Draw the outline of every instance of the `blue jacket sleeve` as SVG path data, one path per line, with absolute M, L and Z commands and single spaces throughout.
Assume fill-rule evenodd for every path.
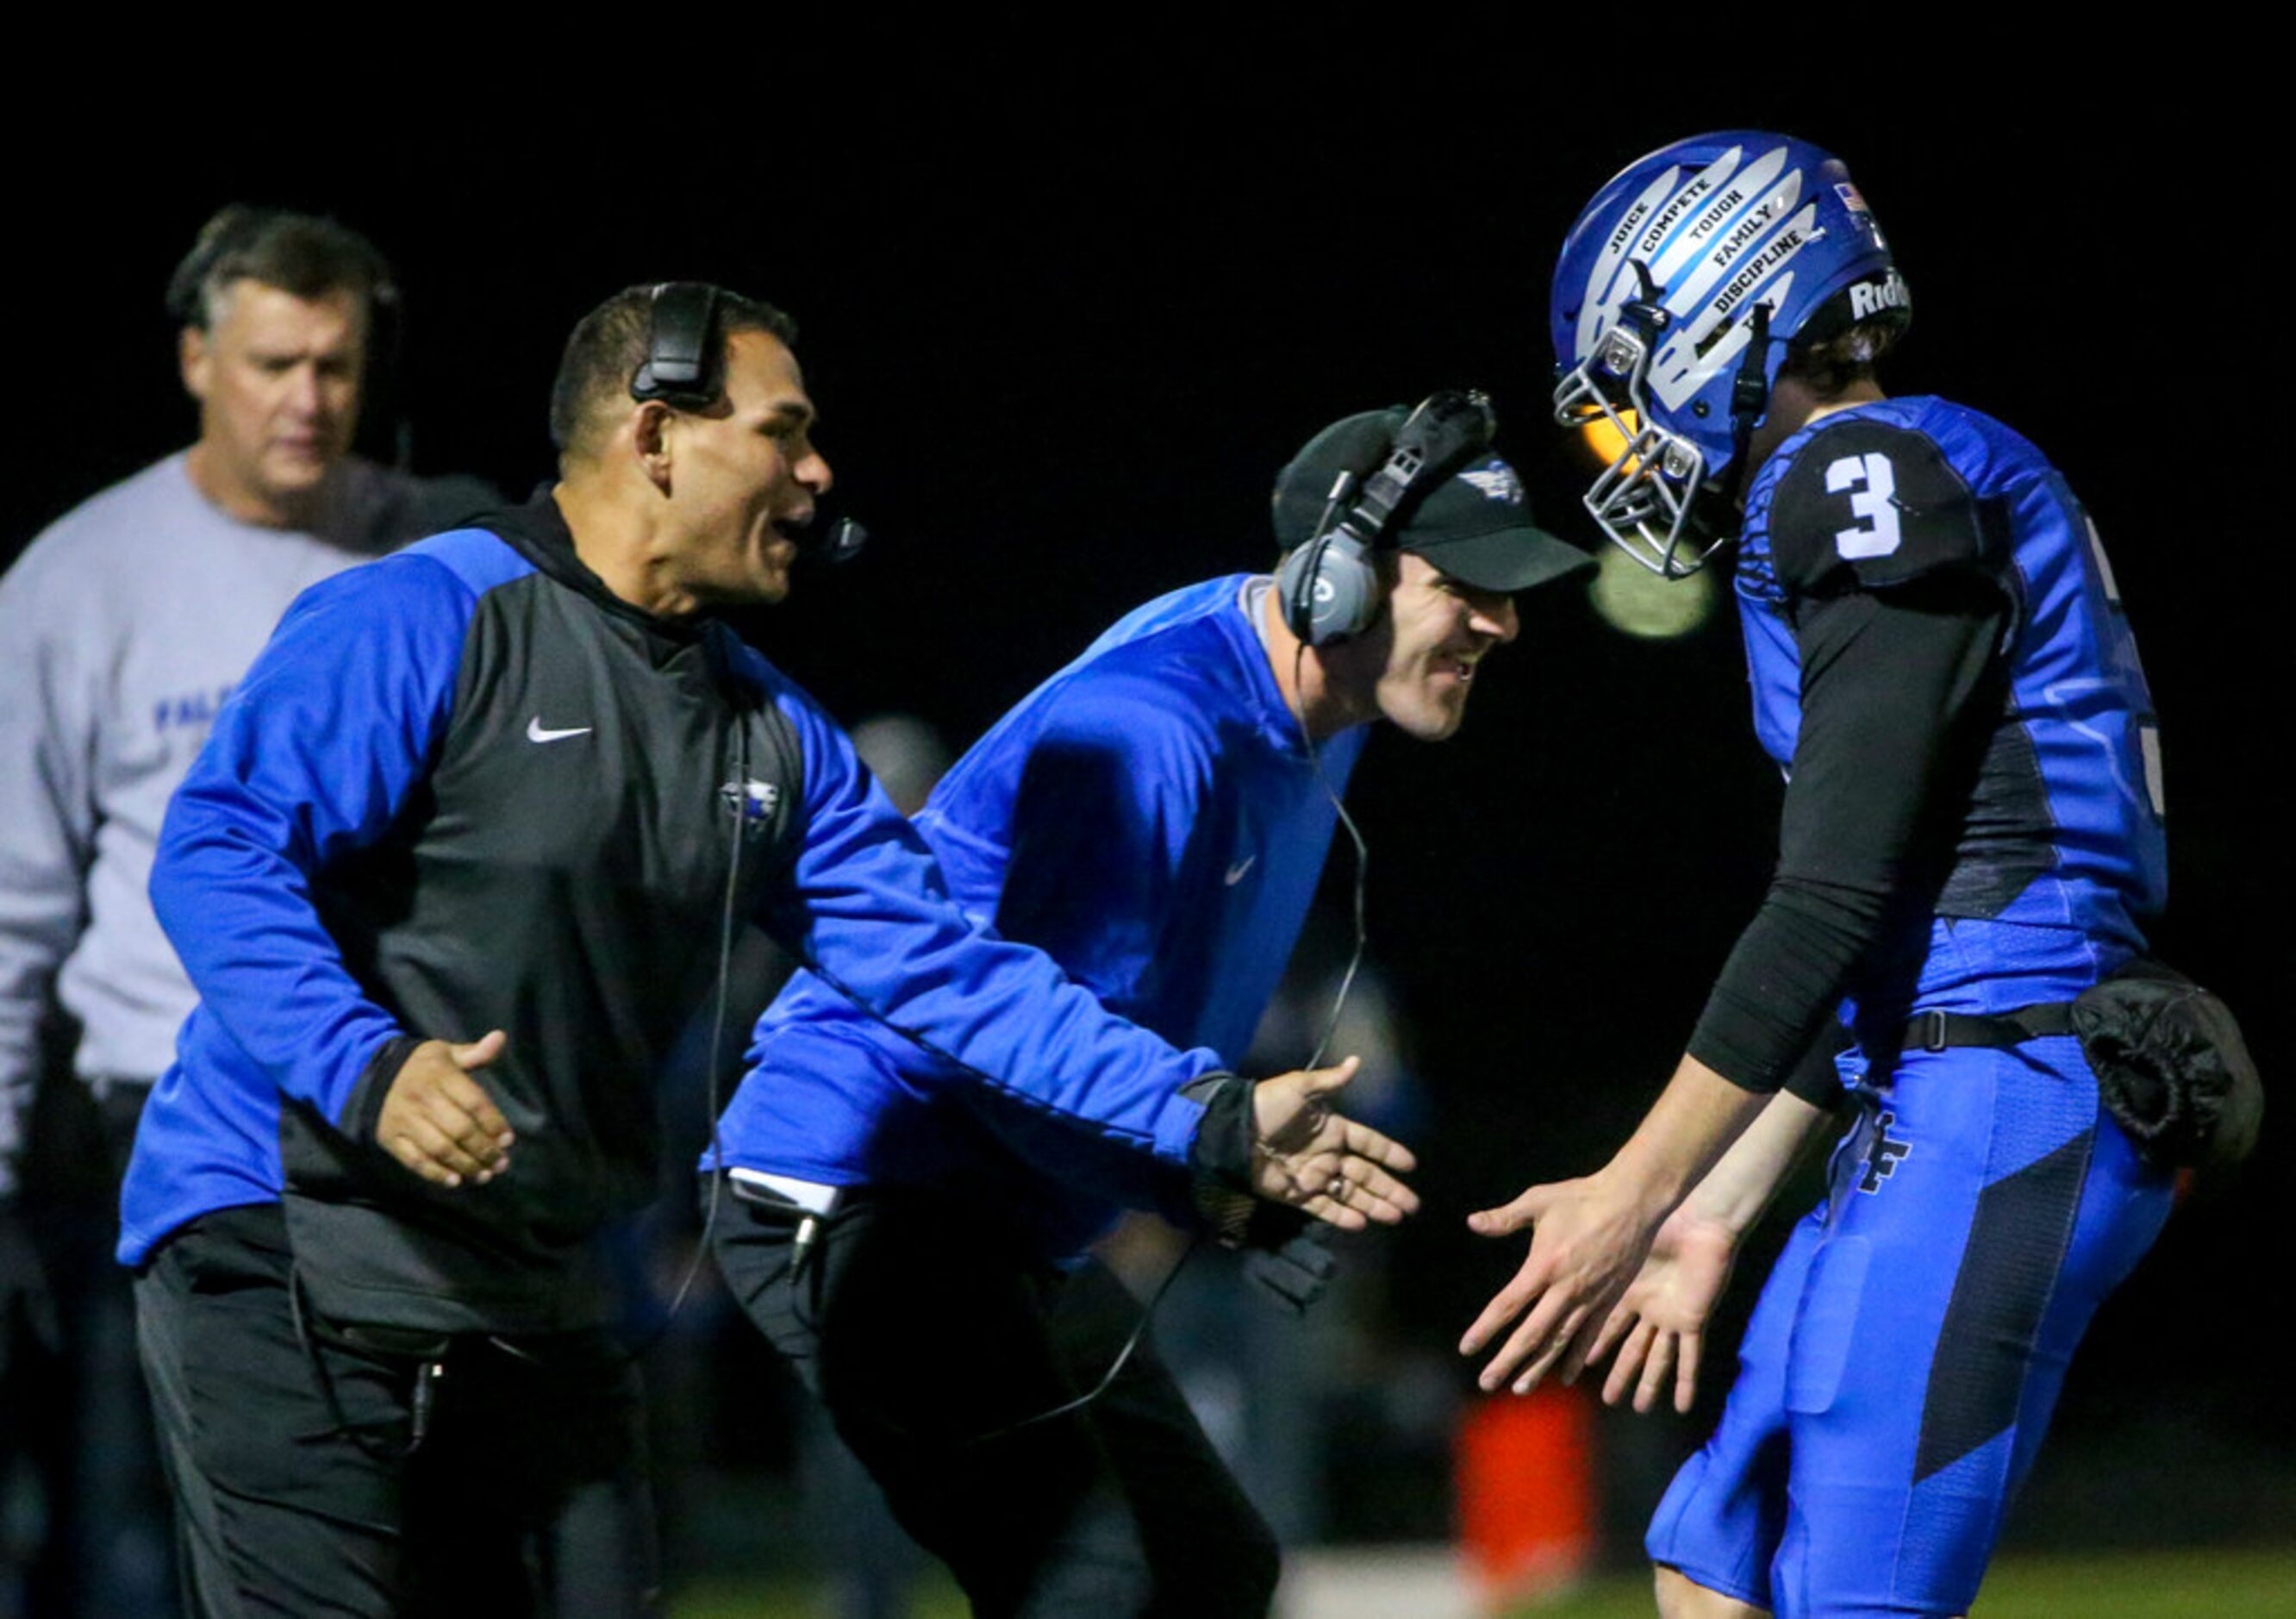
M 447 724 L 473 593 L 443 564 L 426 557 L 399 556 L 354 569 L 314 587 L 295 602 L 223 711 L 164 819 L 150 888 L 156 912 L 209 1013 L 283 1095 L 308 1102 L 339 1123 L 357 1081 L 383 1046 L 402 1032 L 391 1015 L 369 999 L 348 971 L 313 902 L 312 878 L 335 858 L 380 839 L 429 768 Z
M 1107 673 L 1070 688 L 1029 752 L 1009 814 L 1010 859 L 995 924 L 1003 936 L 1038 947 L 1112 1010 L 1171 1037 L 1171 979 L 1199 968 L 1194 950 L 1177 950 L 1169 924 L 1201 889 L 1207 797 L 1215 790 L 1213 752 L 1201 714 L 1177 712 L 1168 690 L 1146 682 L 1136 687 Z M 1071 1188 L 1158 1212 L 1185 1229 L 1201 1225 L 1187 1181 L 1168 1169 L 1086 1151 L 1064 1131 L 1016 1131 L 1000 1113 L 983 1121 L 1042 1172 Z
M 1179 1089 L 1222 1065 L 1209 1049 L 1182 1052 L 1111 1014 L 1037 949 L 1007 941 L 966 916 L 951 898 L 925 843 L 862 768 L 842 731 L 801 693 L 783 683 L 775 699 L 799 731 L 805 759 L 807 834 L 790 879 L 769 896 L 764 925 L 824 979 L 892 1031 L 1021 1099 L 1175 1163 L 1186 1163 L 1204 1108 Z

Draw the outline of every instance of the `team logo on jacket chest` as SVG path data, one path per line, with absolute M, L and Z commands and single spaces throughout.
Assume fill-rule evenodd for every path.
M 718 798 L 726 812 L 742 818 L 745 837 L 757 837 L 768 828 L 779 805 L 780 789 L 776 784 L 756 778 L 727 781 L 718 789 Z

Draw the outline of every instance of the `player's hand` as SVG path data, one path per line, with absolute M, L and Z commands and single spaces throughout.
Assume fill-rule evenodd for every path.
M 1498 1237 L 1533 1227 L 1531 1248 L 1514 1278 L 1488 1303 L 1461 1341 L 1460 1353 L 1472 1356 L 1492 1343 L 1510 1322 L 1520 1322 L 1478 1377 L 1482 1389 L 1494 1392 L 1512 1379 L 1514 1393 L 1528 1393 L 1580 1343 L 1587 1349 L 1643 1262 L 1659 1218 L 1612 1177 L 1600 1173 L 1580 1179 L 1530 1188 L 1507 1205 L 1471 1214 L 1469 1227 L 1481 1236 Z
M 1417 1167 L 1411 1151 L 1380 1132 L 1332 1112 L 1332 1098 L 1357 1072 L 1359 1059 L 1351 1056 L 1332 1067 L 1289 1072 L 1258 1081 L 1252 1095 L 1254 1133 L 1250 1185 L 1258 1196 L 1292 1206 L 1342 1229 L 1360 1230 L 1372 1221 L 1396 1224 L 1418 1208 L 1418 1196 L 1390 1171 L 1407 1172 Z
M 483 1184 L 507 1170 L 514 1133 L 472 1074 L 499 1058 L 507 1039 L 498 1029 L 467 1045 L 431 1039 L 415 1047 L 394 1078 L 377 1117 L 376 1138 L 398 1161 L 426 1179 L 451 1188 L 471 1182 Z
M 1718 1220 L 1696 1219 L 1685 1205 L 1661 1225 L 1644 1265 L 1584 1355 L 1565 1361 L 1562 1380 L 1572 1383 L 1586 1365 L 1598 1363 L 1616 1347 L 1617 1354 L 1601 1393 L 1604 1404 L 1615 1406 L 1632 1391 L 1632 1408 L 1640 1414 L 1652 1410 L 1672 1375 L 1674 1409 L 1687 1414 L 1694 1396 L 1705 1323 L 1726 1286 L 1738 1250 L 1734 1233 Z

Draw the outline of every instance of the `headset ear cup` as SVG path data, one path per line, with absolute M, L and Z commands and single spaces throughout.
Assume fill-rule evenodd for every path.
M 629 396 L 639 402 L 660 400 L 680 408 L 703 410 L 715 404 L 723 390 L 723 341 L 718 320 L 721 290 L 708 283 L 667 282 L 654 285 L 649 303 L 649 354 L 628 384 Z
M 1375 570 L 1361 543 L 1341 530 L 1297 547 L 1283 560 L 1275 582 L 1283 620 L 1293 635 L 1310 646 L 1327 646 L 1363 632 L 1376 614 L 1380 591 Z
M 1274 584 L 1282 621 L 1296 639 L 1312 644 L 1312 627 L 1308 603 L 1301 594 L 1301 576 L 1307 571 L 1309 557 L 1317 548 L 1315 541 L 1293 547 L 1280 560 Z

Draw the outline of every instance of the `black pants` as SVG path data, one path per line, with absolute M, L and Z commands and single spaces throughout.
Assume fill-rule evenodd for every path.
M 1223 1466 L 1145 1340 L 1104 1393 L 1076 1413 L 1029 1422 L 1093 1388 L 1114 1361 L 1139 1315 L 1133 1299 L 1097 1262 L 1064 1275 L 1031 1259 L 1024 1241 L 946 1199 L 884 1194 L 853 1202 L 824 1220 L 801 1268 L 794 1262 L 797 1212 L 724 1197 L 712 1242 L 734 1295 L 828 1409 L 841 1437 L 870 1470 L 904 1527 L 950 1567 L 980 1615 L 1261 1615 L 1272 1601 L 1279 1565 L 1273 1536 Z
M 194 1221 L 168 1241 L 136 1280 L 139 1340 L 176 1508 L 188 1609 L 204 1615 L 650 1614 L 660 1609 L 651 1504 L 644 1480 L 641 1400 L 635 1367 L 601 1335 L 432 1338 L 318 1321 L 292 1295 L 291 1254 L 276 1204 L 223 1211 Z

